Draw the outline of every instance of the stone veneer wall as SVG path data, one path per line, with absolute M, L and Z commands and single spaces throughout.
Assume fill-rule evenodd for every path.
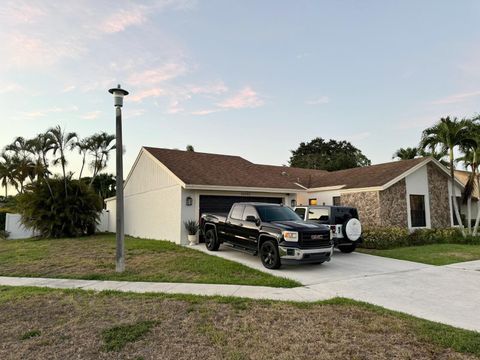
M 381 226 L 380 210 L 380 206 L 379 191 L 369 191 L 367 192 L 347 193 L 341 195 L 341 202 L 342 206 L 350 206 L 358 208 L 359 216 L 363 226 Z
M 448 194 L 448 185 L 449 177 L 435 165 L 430 162 L 427 165 L 427 170 L 429 191 L 430 203 L 431 225 L 432 228 L 446 228 L 451 226 L 450 213 L 450 208 Z
M 386 227 L 396 226 L 397 227 L 408 228 L 408 221 L 406 183 L 405 179 L 403 179 L 383 191 L 379 191 L 380 205 L 380 214 L 381 226 Z

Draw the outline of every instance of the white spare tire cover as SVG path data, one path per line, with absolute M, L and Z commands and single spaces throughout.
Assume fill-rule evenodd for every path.
M 361 224 L 359 220 L 355 218 L 351 218 L 344 224 L 343 229 L 344 235 L 348 240 L 353 241 L 357 241 L 361 236 L 362 232 L 362 228 Z

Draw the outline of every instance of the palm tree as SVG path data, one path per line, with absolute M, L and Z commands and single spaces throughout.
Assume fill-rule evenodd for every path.
M 73 132 L 66 133 L 58 124 L 57 126 L 48 130 L 47 134 L 51 141 L 52 145 L 53 154 L 58 156 L 53 160 L 53 164 L 56 165 L 60 164 L 62 168 L 65 190 L 65 196 L 67 196 L 67 186 L 66 167 L 67 161 L 65 156 L 66 150 L 72 150 L 75 146 L 77 138 L 77 134 Z
M 441 148 L 439 152 L 435 147 L 429 150 L 423 149 L 419 149 L 419 155 L 423 157 L 432 157 L 443 165 L 447 167 L 449 166 L 449 162 L 444 158 L 448 156 L 448 152 L 444 151 Z
M 90 165 L 93 174 L 91 178 L 90 185 L 91 186 L 99 172 L 106 168 L 109 157 L 111 151 L 115 149 L 115 144 L 111 144 L 115 139 L 114 135 L 107 134 L 105 131 L 101 133 L 92 135 L 90 138 L 90 152 L 93 156 L 93 159 Z
M 464 197 L 467 201 L 468 221 L 468 227 L 469 233 L 472 233 L 471 222 L 471 200 L 476 190 L 480 192 L 480 176 L 479 172 L 480 168 L 480 123 L 476 123 L 475 121 L 471 121 L 468 126 L 469 136 L 475 141 L 460 147 L 464 155 L 457 160 L 462 162 L 467 170 L 470 169 L 471 171 L 464 189 Z M 477 199 L 477 215 L 474 227 L 473 228 L 473 235 L 477 235 L 478 228 L 480 221 L 480 199 Z
M 79 175 L 79 180 L 80 178 L 81 180 L 84 167 L 86 161 L 86 157 L 91 148 L 91 139 L 89 136 L 88 138 L 84 138 L 77 141 L 76 143 L 76 147 L 80 156 L 82 156 L 82 164 L 81 169 Z
M 191 145 L 187 145 L 186 147 L 186 151 L 193 152 L 195 152 L 194 147 Z
M 29 157 L 31 144 L 28 140 L 23 137 L 17 137 L 13 142 L 5 147 L 5 151 L 8 151 L 12 152 L 20 158 L 23 159 Z
M 12 162 L 12 157 L 4 152 L 0 154 L 0 184 L 4 187 L 5 191 L 5 198 L 9 197 L 8 196 L 8 185 L 11 185 L 18 189 L 18 185 L 17 180 L 15 174 L 15 165 L 13 161 Z
M 410 148 L 412 147 L 409 147 L 405 148 L 401 148 L 396 151 L 393 156 L 392 159 L 396 159 L 403 160 L 413 159 L 419 155 L 418 147 L 417 149 L 416 147 Z
M 50 136 L 46 134 L 38 134 L 35 138 L 28 140 L 29 147 L 29 151 L 35 158 L 35 171 L 37 180 L 47 179 L 51 173 L 48 168 L 48 163 L 47 156 L 48 152 L 53 151 L 53 142 Z
M 452 196 L 451 200 L 453 204 L 455 215 L 463 234 L 465 235 L 463 224 L 460 215 L 456 198 L 456 193 L 454 169 L 454 149 L 460 146 L 468 146 L 466 145 L 473 142 L 469 137 L 468 127 L 469 121 L 464 119 L 460 120 L 453 118 L 447 117 L 445 118 L 441 118 L 439 122 L 423 131 L 419 148 L 424 149 L 428 148 L 433 149 L 440 147 L 442 151 L 448 153 L 449 159 L 449 165 L 451 181 Z

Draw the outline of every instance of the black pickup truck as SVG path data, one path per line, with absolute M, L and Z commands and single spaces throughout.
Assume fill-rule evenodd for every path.
M 203 214 L 200 221 L 200 227 L 205 239 L 207 249 L 211 251 L 217 251 L 221 243 L 225 243 L 239 250 L 245 251 L 255 255 L 259 254 L 264 267 L 271 269 L 278 269 L 282 264 L 293 263 L 322 263 L 330 260 L 333 252 L 333 243 L 330 229 L 327 225 L 306 223 L 290 208 L 282 205 L 263 203 L 234 203 L 227 217 L 213 214 Z

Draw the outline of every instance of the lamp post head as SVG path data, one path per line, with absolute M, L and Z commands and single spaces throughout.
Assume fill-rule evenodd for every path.
M 129 92 L 121 88 L 120 84 L 118 84 L 117 88 L 113 88 L 109 89 L 109 92 L 114 95 L 114 106 L 117 107 L 122 107 L 123 105 L 123 97 L 129 94 Z

